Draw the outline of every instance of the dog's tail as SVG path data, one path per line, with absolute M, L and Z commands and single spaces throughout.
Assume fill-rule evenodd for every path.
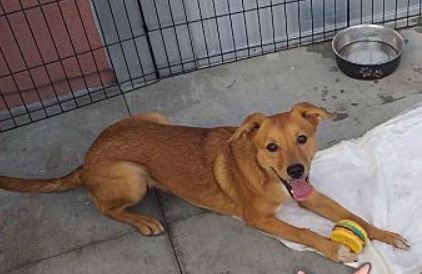
M 56 192 L 68 190 L 74 188 L 83 186 L 83 182 L 81 181 L 80 176 L 82 168 L 80 167 L 67 175 L 62 177 L 50 179 L 44 179 L 37 180 L 31 179 L 11 178 L 13 177 L 0 176 L 0 188 L 11 191 L 20 192 L 41 192 L 45 193 L 50 192 Z

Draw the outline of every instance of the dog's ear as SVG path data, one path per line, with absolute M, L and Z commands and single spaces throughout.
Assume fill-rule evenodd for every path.
M 236 139 L 244 135 L 245 135 L 251 138 L 255 135 L 257 131 L 262 124 L 266 117 L 261 113 L 251 113 L 240 126 L 228 140 L 228 142 L 231 142 Z
M 329 112 L 322 108 L 318 107 L 306 102 L 302 102 L 297 104 L 293 106 L 292 111 L 298 114 L 304 118 L 309 122 L 316 127 L 317 127 L 321 119 L 324 118 L 334 119 L 335 118 L 335 114 Z

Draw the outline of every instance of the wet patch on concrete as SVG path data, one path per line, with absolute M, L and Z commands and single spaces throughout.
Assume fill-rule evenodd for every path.
M 325 43 L 321 43 L 313 45 L 306 47 L 306 51 L 308 52 L 317 53 L 321 54 L 323 58 L 330 58 L 335 59 L 335 56 L 332 50 L 331 43 L 329 42 L 323 42 Z M 330 70 L 331 72 L 331 69 Z
M 321 90 L 321 98 L 322 98 L 321 100 L 325 102 L 326 100 L 327 102 L 327 98 L 329 91 L 329 90 L 327 86 L 324 86 Z
M 392 103 L 399 100 L 403 99 L 407 96 L 403 96 L 401 97 L 395 98 L 392 96 L 388 96 L 378 95 L 378 97 L 382 100 L 382 104 L 385 104 Z
M 229 89 L 233 87 L 236 83 L 237 82 L 236 79 L 234 80 L 225 88 Z
M 422 67 L 417 67 L 419 68 L 413 68 L 414 71 L 418 73 L 422 73 Z
M 413 30 L 419 33 L 422 33 L 422 26 L 416 26 L 418 27 L 414 27 Z
M 335 112 L 334 114 L 336 115 L 335 119 L 333 121 L 335 122 L 343 120 L 348 118 L 350 116 L 346 113 L 341 113 Z
M 333 66 L 332 66 L 329 71 L 332 72 L 338 72 L 339 69 L 337 67 Z

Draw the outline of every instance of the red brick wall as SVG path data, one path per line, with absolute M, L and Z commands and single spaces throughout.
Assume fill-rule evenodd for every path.
M 113 73 L 107 61 L 105 53 L 92 13 L 88 0 L 0 0 L 0 91 L 4 97 L 0 97 L 0 110 L 5 109 L 5 100 L 10 108 L 53 97 L 68 94 L 73 91 L 110 84 L 114 79 Z

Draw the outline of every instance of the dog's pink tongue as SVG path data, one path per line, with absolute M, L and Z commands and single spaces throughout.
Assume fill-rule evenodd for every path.
M 293 197 L 294 199 L 298 201 L 302 201 L 309 197 L 312 193 L 313 191 L 313 187 L 304 180 L 300 179 L 299 180 L 295 180 L 290 182 L 290 186 L 292 187 Z

